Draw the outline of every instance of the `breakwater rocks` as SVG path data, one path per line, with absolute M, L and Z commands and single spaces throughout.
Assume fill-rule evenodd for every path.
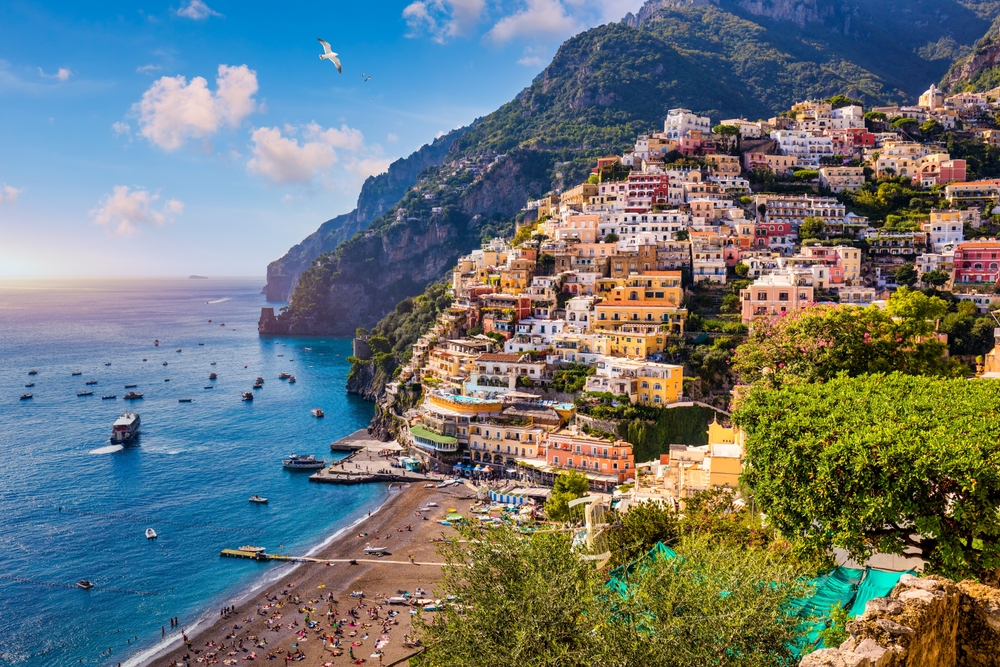
M 804 657 L 799 667 L 984 667 L 1000 665 L 1000 590 L 970 581 L 958 583 L 936 576 L 920 578 L 905 574 L 888 597 L 869 600 L 864 614 L 847 623 L 846 628 L 851 635 L 838 649 L 822 649 Z

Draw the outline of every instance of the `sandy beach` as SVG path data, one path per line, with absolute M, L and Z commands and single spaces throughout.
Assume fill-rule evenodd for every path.
M 373 665 L 406 664 L 406 658 L 419 649 L 404 646 L 404 636 L 412 633 L 410 606 L 385 604 L 385 599 L 403 589 L 413 595 L 418 587 L 426 590 L 429 597 L 440 597 L 433 592 L 442 572 L 435 538 L 454 535 L 454 529 L 437 523 L 452 507 L 465 514 L 475 498 L 469 487 L 424 488 L 423 483 L 412 483 L 393 494 L 381 508 L 312 557 L 318 560 L 357 560 L 357 566 L 344 562 L 298 564 L 295 570 L 235 604 L 235 611 L 219 615 L 212 624 L 202 624 L 186 643 L 182 641 L 144 664 L 156 667 L 237 664 L 260 661 L 283 665 L 290 661 L 305 667 L 358 664 L 349 655 Z M 367 556 L 363 551 L 367 543 L 388 549 L 383 557 Z M 176 628 L 167 628 L 167 634 L 182 639 L 183 622 Z M 419 516 L 418 509 L 437 502 L 437 506 Z M 352 591 L 364 592 L 364 598 L 351 597 Z M 323 638 L 339 639 L 339 648 Z M 381 656 L 376 656 L 376 641 L 381 645 Z

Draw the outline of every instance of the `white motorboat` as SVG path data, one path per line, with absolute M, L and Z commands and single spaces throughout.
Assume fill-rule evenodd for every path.
M 77 587 L 85 590 L 89 590 L 95 587 L 93 583 L 85 579 L 80 579 L 76 585 Z
M 242 392 L 242 400 L 245 401 L 252 401 L 254 400 L 254 396 L 251 390 L 247 392 Z
M 249 498 L 249 502 L 253 503 L 264 504 L 268 504 L 268 498 L 259 496 L 255 494 Z
M 322 409 L 320 408 L 315 408 L 311 410 L 311 412 L 314 417 L 320 418 L 324 417 L 324 413 Z
M 259 553 L 263 553 L 266 551 L 265 547 L 255 546 L 249 545 L 240 546 L 237 550 L 243 552 L 259 554 Z
M 149 539 L 155 539 L 158 537 L 157 534 L 154 529 L 150 527 L 146 529 L 145 534 L 146 538 Z
M 315 455 L 299 456 L 292 453 L 288 459 L 284 459 L 282 462 L 285 468 L 297 470 L 311 470 L 322 469 L 325 465 L 325 461 L 321 459 L 316 459 Z
M 364 553 L 372 555 L 382 556 L 386 551 L 386 547 L 371 547 L 370 543 L 366 543 L 366 547 L 364 549 Z
M 139 413 L 134 413 L 124 412 L 114 423 L 111 438 L 111 442 L 117 444 L 126 444 L 132 440 L 140 434 L 141 421 Z

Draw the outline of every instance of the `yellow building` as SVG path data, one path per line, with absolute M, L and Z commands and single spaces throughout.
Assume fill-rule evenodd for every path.
M 668 332 L 663 329 L 661 325 L 628 325 L 616 330 L 607 331 L 597 340 L 596 347 L 597 352 L 608 356 L 635 359 L 645 359 L 654 354 L 662 354 L 668 339 Z
M 590 203 L 591 198 L 598 195 L 598 185 L 585 182 L 564 192 L 563 192 L 560 198 L 560 204 L 570 207 L 576 210 L 582 210 L 583 205 Z
M 741 166 L 739 157 L 728 155 L 714 154 L 703 156 L 706 162 L 714 175 L 731 176 L 739 176 L 741 173 Z
M 670 333 L 683 333 L 687 312 L 681 305 L 683 298 L 683 291 L 681 287 L 681 271 L 651 271 L 612 282 L 599 281 L 599 287 L 607 290 L 604 295 L 605 299 L 595 307 L 594 328 L 600 330 L 613 330 L 629 324 L 668 325 Z
M 638 392 L 638 402 L 649 405 L 660 406 L 678 402 L 683 395 L 683 367 L 677 365 L 653 363 L 646 363 L 639 369 L 636 376 Z
M 723 426 L 714 420 L 708 427 L 708 455 L 705 466 L 709 472 L 709 485 L 714 488 L 728 487 L 734 489 L 738 487 L 740 476 L 743 470 L 742 459 L 742 444 L 738 442 L 739 436 L 735 428 Z
M 501 270 L 500 275 L 500 280 L 501 292 L 507 294 L 518 295 L 523 292 L 530 286 L 536 264 L 535 259 L 515 259 L 510 262 L 508 267 Z

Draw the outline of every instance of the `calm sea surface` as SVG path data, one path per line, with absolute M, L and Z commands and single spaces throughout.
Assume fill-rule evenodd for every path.
M 220 549 L 252 544 L 301 555 L 379 505 L 386 498 L 384 486 L 343 487 L 311 484 L 307 474 L 284 471 L 280 460 L 291 452 L 331 458 L 329 443 L 367 425 L 372 406 L 344 393 L 351 341 L 332 339 L 263 339 L 256 334 L 262 279 L 154 280 L 0 280 L 0 665 L 35 666 L 132 663 L 160 641 L 161 628 L 175 615 L 186 629 L 251 587 L 262 585 L 289 567 L 219 558 Z M 108 443 L 112 422 L 127 408 L 141 413 L 142 434 L 135 446 L 122 449 Z M 258 375 L 267 380 L 252 403 L 239 400 Z M 131 403 L 121 399 L 133 382 L 146 397 Z M 100 587 L 90 592 L 68 587 L 84 577 Z M 270 498 L 268 506 L 248 503 L 252 493 Z M 295 385 L 277 379 L 282 370 L 297 376 Z M 324 408 L 324 420 L 309 414 L 312 407 Z M 148 526 L 160 535 L 155 541 L 143 536 Z M 35 394 L 32 400 L 18 400 L 25 391 Z

